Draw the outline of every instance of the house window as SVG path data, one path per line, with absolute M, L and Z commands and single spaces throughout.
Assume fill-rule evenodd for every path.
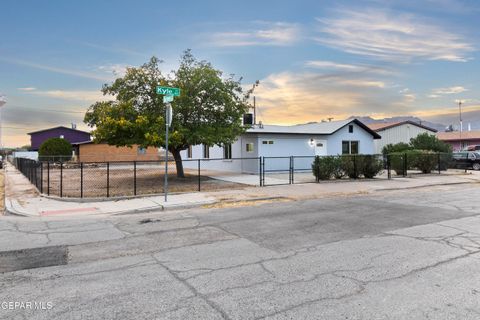
M 145 155 L 146 153 L 146 148 L 141 147 L 137 147 L 137 155 Z
M 342 141 L 342 154 L 359 154 L 359 141 Z
M 223 147 L 224 155 L 224 159 L 232 159 L 232 146 L 231 144 L 227 144 Z
M 187 158 L 192 158 L 192 147 L 193 146 L 189 145 L 187 151 Z
M 349 125 L 349 133 L 353 133 L 353 125 Z
M 274 142 L 273 140 L 264 140 L 263 139 L 262 144 L 267 145 L 267 144 L 271 145 L 275 143 Z
M 203 145 L 203 158 L 210 158 L 209 151 L 209 146 L 207 145 Z
M 254 150 L 254 144 L 252 143 L 247 143 L 246 146 L 246 152 L 253 152 Z

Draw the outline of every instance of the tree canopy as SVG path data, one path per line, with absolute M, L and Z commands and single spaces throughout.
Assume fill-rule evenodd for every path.
M 67 140 L 60 138 L 51 138 L 46 140 L 40 145 L 38 153 L 40 158 L 43 158 L 49 160 L 51 159 L 61 161 L 65 161 L 70 160 L 72 153 L 72 148 L 71 144 Z
M 105 84 L 102 89 L 105 96 L 111 96 L 112 100 L 96 102 L 87 111 L 84 121 L 90 126 L 95 128 L 92 133 L 95 141 L 118 146 L 131 146 L 135 144 L 145 147 L 165 147 L 165 110 L 166 106 L 163 102 L 163 96 L 156 93 L 156 86 L 180 87 L 181 95 L 172 101 L 173 116 L 169 141 L 169 150 L 174 157 L 177 165 L 177 175 L 183 178 L 183 167 L 181 163 L 180 151 L 186 149 L 191 145 L 203 144 L 211 146 L 233 143 L 245 129 L 242 123 L 242 116 L 249 108 L 247 100 L 252 90 L 243 92 L 240 79 L 236 80 L 233 75 L 226 77 L 208 62 L 196 60 L 189 49 L 181 56 L 179 68 L 170 74 L 163 74 L 159 68 L 161 61 L 155 57 L 140 67 L 127 68 L 125 76 L 117 79 L 111 84 Z

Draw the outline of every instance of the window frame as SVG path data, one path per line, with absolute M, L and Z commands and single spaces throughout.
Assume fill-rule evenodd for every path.
M 246 143 L 245 146 L 246 146 L 245 151 L 248 153 L 253 153 L 254 151 L 254 143 L 250 142 L 252 143 Z M 251 148 L 251 149 L 249 148 L 250 146 Z
M 223 146 L 223 156 L 224 160 L 231 160 L 232 158 L 232 144 L 227 144 Z
M 360 154 L 360 141 L 358 140 L 342 140 L 342 155 L 356 155 Z M 354 142 L 356 145 L 356 152 L 354 153 L 352 153 L 352 146 Z M 348 146 L 348 152 L 345 152 L 344 146 Z
M 202 152 L 203 151 L 202 155 L 204 159 L 209 159 L 210 157 L 210 153 L 209 155 L 210 148 L 209 146 L 204 144 L 202 150 L 203 148 Z

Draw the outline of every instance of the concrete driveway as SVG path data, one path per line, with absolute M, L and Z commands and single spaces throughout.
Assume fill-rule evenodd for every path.
M 29 301 L 51 303 L 52 308 L 48 310 L 0 309 L 1 319 L 322 319 L 478 319 L 480 314 L 480 216 L 480 188 L 476 185 L 454 185 L 399 191 L 394 190 L 363 196 L 340 196 L 315 200 L 283 202 L 238 208 L 196 209 L 166 213 L 117 217 L 60 218 L 26 219 L 7 217 L 0 219 L 1 243 L 13 242 L 20 234 L 27 243 L 40 243 L 37 250 L 43 250 L 50 245 L 53 253 L 66 248 L 67 259 L 51 260 L 52 266 L 4 273 L 0 275 L 0 285 L 3 301 Z M 4 245 L 3 257 L 8 256 L 8 245 Z

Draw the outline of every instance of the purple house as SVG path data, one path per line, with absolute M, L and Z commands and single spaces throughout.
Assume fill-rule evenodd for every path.
M 28 133 L 31 137 L 31 151 L 37 151 L 42 143 L 46 140 L 50 138 L 62 138 L 70 142 L 71 144 L 76 143 L 90 141 L 91 137 L 90 133 L 73 128 L 69 128 L 64 126 L 57 126 L 59 127 L 50 128 L 33 132 Z

